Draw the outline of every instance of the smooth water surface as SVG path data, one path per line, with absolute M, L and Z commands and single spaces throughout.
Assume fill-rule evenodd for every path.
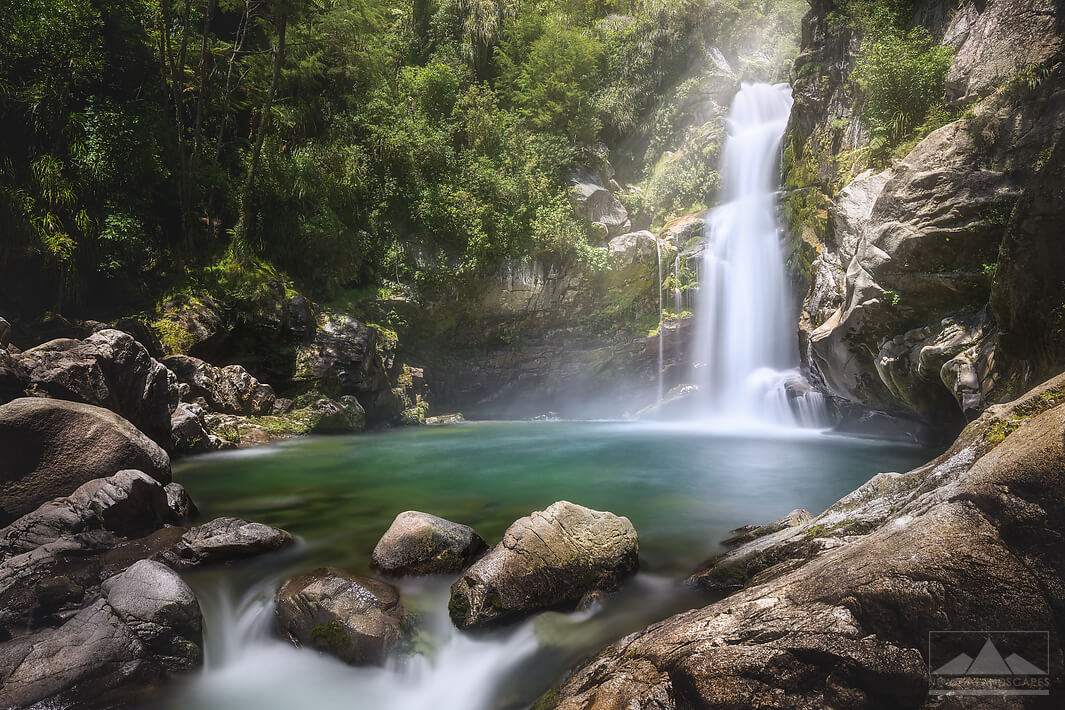
M 929 451 L 885 442 L 831 437 L 809 432 L 770 436 L 716 433 L 700 427 L 611 422 L 473 423 L 436 428 L 424 427 L 347 437 L 304 439 L 270 447 L 196 457 L 179 463 L 174 471 L 207 518 L 232 514 L 283 527 L 302 538 L 297 549 L 244 563 L 188 574 L 205 610 L 206 671 L 165 690 L 166 708 L 433 708 L 526 708 L 580 657 L 655 620 L 709 601 L 680 583 L 695 565 L 719 551 L 718 541 L 739 524 L 770 521 L 800 506 L 817 513 L 879 471 L 905 471 L 930 457 Z M 406 606 L 416 614 L 418 654 L 393 661 L 387 668 L 354 669 L 310 651 L 293 649 L 273 632 L 272 595 L 287 574 L 329 564 L 368 573 L 371 550 L 397 513 L 408 509 L 423 510 L 474 526 L 492 545 L 515 519 L 562 499 L 629 517 L 639 532 L 642 571 L 602 607 L 574 614 L 547 613 L 484 637 L 457 633 L 445 615 L 450 577 L 398 580 Z

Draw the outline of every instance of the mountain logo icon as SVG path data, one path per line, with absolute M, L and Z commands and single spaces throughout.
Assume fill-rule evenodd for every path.
M 936 675 L 997 676 L 1020 675 L 1047 675 L 1047 672 L 1014 653 L 1004 659 L 990 639 L 985 642 L 975 659 L 965 653 L 960 654 L 932 672 Z

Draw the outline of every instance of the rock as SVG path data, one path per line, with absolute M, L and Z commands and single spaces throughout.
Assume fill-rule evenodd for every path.
M 439 426 L 464 422 L 465 420 L 462 414 L 458 412 L 444 414 L 428 417 L 425 419 L 424 423 L 429 426 Z
M 141 561 L 103 583 L 103 594 L 56 629 L 49 629 L 0 644 L 0 706 L 30 706 L 47 700 L 47 707 L 105 707 L 127 701 L 135 689 L 142 689 L 161 676 L 196 668 L 202 661 L 201 611 L 191 589 L 172 571 L 154 562 Z
M 362 431 L 365 426 L 365 411 L 354 396 L 346 395 L 335 399 L 318 395 L 298 397 L 294 404 L 296 411 L 292 414 L 305 420 L 306 432 L 315 434 L 348 433 Z
M 70 494 L 80 485 L 93 479 L 106 477 L 122 469 L 138 469 L 161 483 L 170 482 L 170 462 L 166 452 L 122 417 L 108 410 L 86 404 L 37 398 L 20 398 L 0 407 L 0 450 L 5 452 L 0 461 L 0 525 L 5 524 L 52 498 Z
M 225 336 L 227 325 L 226 319 L 221 306 L 209 297 L 202 295 L 183 295 L 170 298 L 164 303 L 161 317 L 152 324 L 166 354 L 210 354 Z
M 189 386 L 189 394 L 184 398 L 191 401 L 201 397 L 212 411 L 240 415 L 263 415 L 271 413 L 275 399 L 273 388 L 260 382 L 239 365 L 216 367 L 197 358 L 184 355 L 174 355 L 164 359 L 162 363 L 175 373 L 179 381 Z
M 633 416 L 634 419 L 661 420 L 676 420 L 689 419 L 696 414 L 701 402 L 699 395 L 699 386 L 690 384 L 682 384 L 671 389 L 661 400 L 642 409 Z
M 376 392 L 387 387 L 387 382 L 377 354 L 378 340 L 377 330 L 343 314 L 325 312 L 318 317 L 318 327 L 311 342 L 301 346 L 297 355 L 296 369 L 292 379 L 296 382 L 310 384 L 320 391 L 329 394 L 354 394 Z
M 1062 369 L 1065 357 L 1065 251 L 1062 247 L 1059 228 L 1065 218 L 1065 141 L 1059 140 L 1045 160 L 1036 177 L 1023 192 L 1006 228 L 992 285 L 990 301 L 994 317 L 1001 331 L 996 349 L 999 366 L 1007 372 L 1001 379 L 1018 381 L 1020 390 Z
M 0 348 L 0 405 L 17 398 L 26 396 L 29 385 L 29 377 L 17 359 L 6 348 Z
M 171 419 L 171 434 L 174 450 L 180 452 L 188 452 L 216 449 L 207 430 L 206 417 L 203 408 L 197 404 L 180 402 L 175 409 Z
M 810 522 L 814 517 L 804 509 L 795 509 L 782 518 L 767 524 L 759 526 L 746 526 L 730 531 L 730 536 L 722 541 L 722 545 L 731 546 L 746 543 L 763 536 Z
M 135 563 L 122 573 L 108 579 L 102 585 L 103 594 L 113 610 L 147 647 L 153 660 L 170 670 L 190 670 L 202 662 L 202 619 L 199 605 L 193 592 L 180 576 L 166 566 L 152 560 L 142 560 Z
M 988 94 L 1007 79 L 1053 58 L 1064 47 L 1058 30 L 1062 19 L 1061 6 L 1053 0 L 990 0 L 965 4 L 967 12 L 959 12 L 946 33 L 955 41 L 964 37 L 949 69 L 946 80 L 946 96 L 948 101 L 961 102 L 974 100 Z
M 450 616 L 461 629 L 480 628 L 513 620 L 537 610 L 559 606 L 575 606 L 586 593 L 596 590 L 611 590 L 638 568 L 638 545 L 636 533 L 628 519 L 608 512 L 599 512 L 565 501 L 559 501 L 512 524 L 505 533 L 502 541 L 468 569 L 451 588 Z
M 294 537 L 286 531 L 266 525 L 231 517 L 223 517 L 189 529 L 173 547 L 163 555 L 163 560 L 172 566 L 182 568 L 219 563 L 275 551 L 294 542 Z
M 1039 630 L 1060 628 L 1064 596 L 1061 542 L 1065 527 L 1065 380 L 1062 374 L 1010 404 L 991 406 L 939 459 L 905 474 L 880 474 L 814 520 L 747 543 L 746 555 L 771 559 L 744 589 L 704 608 L 682 613 L 621 640 L 574 672 L 542 707 L 568 709 L 597 707 L 872 707 L 915 708 L 928 706 L 929 631 L 982 629 Z M 1062 642 L 1052 630 L 1049 659 L 1052 696 L 1062 688 Z
M 70 495 L 45 502 L 35 510 L 22 516 L 0 531 L 0 559 L 23 553 L 70 535 L 96 529 L 106 530 L 125 537 L 135 537 L 159 528 L 168 522 L 177 522 L 178 518 L 169 507 L 167 493 L 162 484 L 142 472 L 134 470 L 123 470 L 109 477 L 96 479 L 83 484 Z
M 404 612 L 398 592 L 393 586 L 372 578 L 351 574 L 335 568 L 321 568 L 292 577 L 283 584 L 278 593 L 276 611 L 280 628 L 295 645 L 312 647 L 328 652 L 346 662 L 356 665 L 379 664 L 390 651 L 404 639 Z
M 182 485 L 176 482 L 172 482 L 164 486 L 168 506 L 174 517 L 177 522 L 185 521 L 198 515 L 199 511 Z
M 144 346 L 150 356 L 158 360 L 162 359 L 166 354 L 156 333 L 152 328 L 150 323 L 138 317 L 124 317 L 114 321 L 111 327 L 117 330 L 125 332 L 132 336 L 136 341 Z
M 23 352 L 17 359 L 26 371 L 33 386 L 52 397 L 104 407 L 123 416 L 164 447 L 170 443 L 171 415 L 177 405 L 178 395 L 177 382 L 172 373 L 148 354 L 147 350 L 127 333 L 105 328 L 83 340 L 57 339 Z
M 487 546 L 483 539 L 471 528 L 430 514 L 414 511 L 406 511 L 397 516 L 372 553 L 373 564 L 385 573 L 396 576 L 409 575 L 444 574 L 459 572 L 470 564 Z
M 12 329 L 10 323 L 2 317 L 0 317 L 0 349 L 6 349 L 11 340 L 11 333 Z
M 577 214 L 589 224 L 598 223 L 606 227 L 609 237 L 623 234 L 631 229 L 631 223 L 626 209 L 620 202 L 602 183 L 598 177 L 585 171 L 579 171 L 571 176 L 571 199 Z

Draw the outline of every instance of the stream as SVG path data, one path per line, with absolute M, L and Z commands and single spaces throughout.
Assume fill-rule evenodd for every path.
M 186 574 L 204 609 L 206 668 L 159 693 L 150 707 L 219 709 L 364 708 L 463 710 L 527 708 L 583 657 L 625 635 L 672 614 L 707 604 L 710 598 L 685 586 L 682 581 L 699 563 L 721 550 L 718 542 L 740 524 L 771 521 L 800 506 L 816 514 L 879 471 L 906 471 L 935 452 L 892 442 L 840 437 L 803 429 L 712 430 L 701 424 L 654 424 L 623 422 L 481 422 L 438 427 L 398 429 L 349 437 L 299 439 L 267 447 L 192 457 L 175 465 L 175 478 L 190 491 L 205 520 L 222 515 L 240 516 L 285 528 L 299 537 L 299 544 L 282 553 Z M 353 668 L 312 650 L 292 648 L 274 629 L 272 596 L 283 580 L 295 572 L 329 564 L 368 574 L 371 549 L 399 511 L 422 510 L 473 526 L 492 545 L 512 521 L 561 499 L 630 517 L 640 537 L 641 572 L 601 606 L 569 614 L 547 612 L 488 634 L 470 635 L 456 631 L 446 614 L 450 576 L 394 579 L 415 619 L 415 653 L 390 660 L 384 668 Z

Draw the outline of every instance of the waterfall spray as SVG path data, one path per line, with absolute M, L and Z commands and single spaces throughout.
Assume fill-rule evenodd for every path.
M 733 102 L 728 119 L 728 131 L 721 162 L 725 202 L 709 213 L 705 230 L 707 242 L 703 258 L 696 325 L 695 357 L 697 369 L 696 380 L 705 399 L 704 416 L 746 419 L 781 425 L 821 425 L 819 394 L 813 391 L 798 372 L 798 350 L 792 321 L 789 288 L 777 218 L 777 194 L 779 149 L 793 101 L 788 85 L 744 84 Z
M 661 240 L 656 238 L 655 241 L 657 254 L 658 272 L 659 327 L 658 328 L 658 374 L 657 401 L 661 402 L 664 397 L 664 322 L 663 299 L 663 277 L 661 245 Z

